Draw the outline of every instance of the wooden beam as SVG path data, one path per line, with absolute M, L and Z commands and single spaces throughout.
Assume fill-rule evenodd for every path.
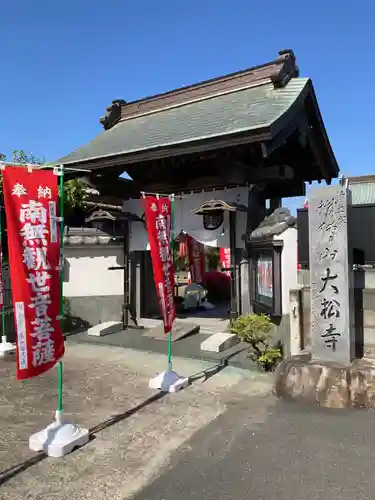
M 288 165 L 284 165 L 260 166 L 257 168 L 250 168 L 243 164 L 236 161 L 237 168 L 242 167 L 242 172 L 245 173 L 247 182 L 254 184 L 258 183 L 276 181 L 290 180 L 294 178 L 294 169 Z
M 275 183 L 261 186 L 263 194 L 266 199 L 279 198 L 293 197 L 300 196 L 305 196 L 306 192 L 305 183 L 302 181 L 298 181 L 288 182 L 284 181 L 284 182 Z

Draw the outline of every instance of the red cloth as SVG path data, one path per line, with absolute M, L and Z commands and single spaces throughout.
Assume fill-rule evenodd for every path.
M 64 340 L 59 320 L 60 308 L 60 234 L 57 216 L 59 198 L 57 177 L 52 170 L 39 170 L 29 171 L 25 168 L 7 167 L 3 172 L 3 187 L 7 226 L 9 258 L 15 321 L 17 336 L 17 379 L 25 379 L 37 376 L 52 368 L 64 353 Z

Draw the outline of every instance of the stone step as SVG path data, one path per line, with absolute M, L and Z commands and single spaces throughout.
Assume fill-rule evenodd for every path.
M 215 329 L 201 327 L 199 332 L 200 334 L 209 335 L 213 335 L 217 333 L 228 333 L 228 331 L 227 330 Z

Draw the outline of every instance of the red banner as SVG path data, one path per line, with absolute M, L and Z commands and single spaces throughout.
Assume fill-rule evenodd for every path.
M 0 240 L 0 313 L 4 307 L 4 302 L 5 296 L 4 298 L 5 289 L 3 271 L 3 252 L 2 243 Z M 6 333 L 2 331 L 2 336 L 6 336 Z M 2 214 L 0 209 L 0 217 L 2 217 Z
M 189 268 L 191 275 L 191 279 L 193 283 L 201 284 L 203 281 L 205 270 L 205 264 L 204 245 L 195 239 L 188 235 L 187 238 L 187 244 L 188 254 Z
M 7 224 L 10 271 L 17 341 L 17 379 L 25 379 L 37 376 L 52 368 L 64 353 L 64 341 L 59 319 L 60 307 L 60 283 L 59 272 L 60 250 L 59 225 L 57 220 L 58 194 L 57 176 L 50 170 L 29 171 L 25 168 L 7 167 L 3 172 L 3 184 L 4 200 Z
M 169 333 L 172 329 L 176 314 L 174 300 L 174 288 L 175 284 L 173 262 L 170 245 L 172 220 L 171 211 L 171 200 L 168 198 L 160 198 L 147 196 L 144 200 L 145 213 L 153 268 L 154 278 L 158 296 L 159 304 L 163 319 L 165 333 Z
M 231 267 L 231 253 L 229 248 L 220 248 L 220 259 L 221 267 L 227 269 Z M 228 270 L 224 272 L 229 276 L 231 275 L 231 272 Z

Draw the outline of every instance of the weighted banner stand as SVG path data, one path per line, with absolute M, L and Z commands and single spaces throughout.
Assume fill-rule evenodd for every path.
M 58 398 L 57 409 L 55 415 L 55 422 L 44 429 L 36 433 L 29 438 L 29 448 L 34 451 L 44 451 L 48 456 L 55 457 L 61 457 L 69 453 L 75 448 L 83 445 L 87 443 L 89 439 L 89 433 L 88 429 L 83 429 L 63 419 L 63 365 L 61 359 L 57 365 L 58 373 Z M 17 166 L 21 168 L 27 168 L 32 171 L 32 168 L 42 169 L 53 168 L 54 175 L 59 176 L 59 216 L 57 219 L 60 224 L 60 260 L 59 264 L 60 280 L 60 314 L 59 318 L 61 323 L 63 315 L 63 267 L 64 259 L 63 252 L 64 230 L 64 189 L 63 166 L 57 167 L 46 165 L 31 165 L 19 164 L 11 162 L 0 162 L 1 170 L 8 167 Z M 2 340 L 0 344 L 0 353 L 2 344 L 7 346 L 9 344 L 14 348 L 7 340 L 5 332 L 4 303 L 2 310 Z M 2 232 L 1 207 L 0 210 L 0 243 L 2 236 Z M 2 254 L 1 257 L 1 279 L 3 287 L 2 262 Z
M 0 354 L 0 358 L 4 357 L 15 352 L 16 348 L 15 344 L 8 342 L 5 325 L 5 297 L 3 260 L 3 247 L 2 214 L 2 207 L 0 204 L 0 270 L 1 302 L 1 331 Z
M 172 368 L 172 332 L 168 332 L 168 347 L 167 370 L 150 379 L 149 386 L 152 389 L 160 390 L 172 393 L 176 392 L 189 385 L 189 378 L 180 377 Z M 170 195 L 171 205 L 171 224 L 170 245 L 170 249 L 172 257 L 172 262 L 174 267 L 174 226 L 175 222 L 174 203 L 174 194 Z M 160 194 L 155 194 L 158 199 Z M 143 197 L 145 197 L 145 193 L 141 193 Z

